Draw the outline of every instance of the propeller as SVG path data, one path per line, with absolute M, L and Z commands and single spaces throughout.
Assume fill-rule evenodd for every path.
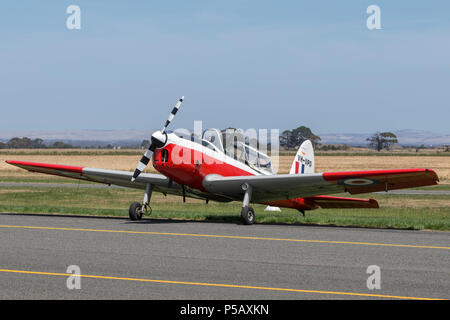
M 152 134 L 151 139 L 151 143 L 149 147 L 144 154 L 139 162 L 131 180 L 133 182 L 147 166 L 155 149 L 163 147 L 167 141 L 167 137 L 166 130 L 174 118 L 182 103 L 184 99 L 183 95 L 178 101 L 172 110 L 164 126 L 161 131 L 157 131 Z

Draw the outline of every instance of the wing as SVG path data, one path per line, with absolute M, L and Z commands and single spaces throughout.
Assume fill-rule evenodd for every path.
M 36 172 L 60 176 L 70 178 L 125 187 L 145 190 L 147 184 L 153 185 L 153 192 L 160 192 L 165 194 L 182 195 L 182 186 L 163 175 L 158 174 L 142 173 L 135 182 L 131 182 L 132 172 L 127 171 L 109 170 L 93 168 L 72 166 L 51 164 L 16 161 L 6 161 L 6 163 L 25 169 L 32 172 Z M 231 199 L 217 195 L 208 194 L 188 188 L 186 188 L 186 196 L 191 198 L 208 199 L 219 201 L 230 201 Z
M 296 175 L 285 174 L 266 176 L 242 176 L 224 177 L 217 175 L 209 175 L 204 178 L 203 185 L 206 190 L 214 193 L 225 194 L 236 200 L 241 200 L 243 192 L 241 187 L 243 183 L 247 183 L 252 186 L 253 190 L 252 195 L 252 201 L 257 202 L 273 201 L 287 199 L 302 198 L 347 192 L 351 194 L 358 194 L 389 190 L 434 185 L 439 181 L 437 174 L 433 170 L 427 169 L 404 169 L 400 170 L 386 170 L 320 173 Z

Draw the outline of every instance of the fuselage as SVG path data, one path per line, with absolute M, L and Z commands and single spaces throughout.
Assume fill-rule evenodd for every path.
M 202 184 L 203 179 L 210 174 L 215 174 L 223 176 L 235 176 L 258 175 L 262 173 L 231 157 L 222 152 L 213 150 L 213 146 L 205 146 L 199 143 L 178 137 L 174 134 L 168 134 L 167 143 L 161 148 L 155 150 L 152 159 L 154 168 L 161 173 L 179 184 L 188 186 L 202 191 L 206 191 Z
M 207 192 L 202 183 L 205 177 L 211 174 L 220 175 L 225 177 L 230 176 L 244 176 L 270 174 L 269 172 L 250 167 L 250 165 L 229 156 L 223 152 L 215 150 L 213 146 L 205 145 L 179 137 L 174 134 L 168 134 L 167 141 L 163 147 L 155 150 L 152 157 L 153 166 L 157 171 L 171 179 L 177 183 L 203 192 Z M 293 208 L 300 210 L 304 210 L 315 209 L 304 200 L 306 199 L 300 198 L 268 202 L 263 202 L 263 204 L 282 207 Z

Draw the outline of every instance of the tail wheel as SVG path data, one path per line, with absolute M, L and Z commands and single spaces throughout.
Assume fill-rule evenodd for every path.
M 242 220 L 245 225 L 251 225 L 254 223 L 255 219 L 255 213 L 253 208 L 249 206 L 246 206 L 242 208 L 241 215 Z
M 130 219 L 134 221 L 137 220 L 141 220 L 142 216 L 142 205 L 140 204 L 141 203 L 135 202 L 131 204 L 129 210 L 129 215 Z

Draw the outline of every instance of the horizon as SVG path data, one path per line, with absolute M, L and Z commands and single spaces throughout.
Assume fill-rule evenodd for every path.
M 129 130 L 111 130 L 94 129 L 90 130 L 45 131 L 26 131 L 11 133 L 6 136 L 0 132 L 0 142 L 6 143 L 13 138 L 20 138 L 41 139 L 46 143 L 50 143 L 58 141 L 66 143 L 78 144 L 82 147 L 90 146 L 93 143 L 100 146 L 113 145 L 126 147 L 132 144 L 139 144 L 144 140 L 148 140 L 152 132 L 151 130 L 139 130 L 135 129 Z M 393 130 L 392 132 L 397 135 L 400 142 L 396 143 L 400 146 L 417 146 L 424 145 L 428 147 L 450 145 L 450 134 L 446 135 L 422 130 L 407 129 L 405 130 Z M 328 145 L 337 145 L 362 146 L 367 144 L 366 139 L 376 133 L 352 133 L 348 132 L 340 133 L 316 133 L 321 139 L 321 144 Z M 259 136 L 259 140 L 263 142 L 271 139 Z M 182 129 L 181 127 L 174 130 Z

